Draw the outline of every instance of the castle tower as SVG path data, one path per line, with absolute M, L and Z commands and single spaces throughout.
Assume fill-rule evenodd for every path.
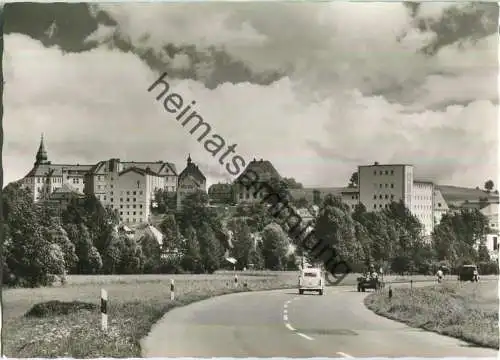
M 42 132 L 40 144 L 36 157 L 35 165 L 45 164 L 49 164 L 47 152 L 45 148 L 43 134 Z

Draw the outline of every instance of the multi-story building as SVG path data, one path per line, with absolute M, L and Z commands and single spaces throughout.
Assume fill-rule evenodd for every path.
M 435 185 L 431 182 L 415 180 L 413 176 L 413 166 L 406 164 L 387 164 L 383 165 L 376 163 L 374 165 L 364 166 L 358 166 L 359 194 L 359 201 L 365 205 L 367 211 L 377 211 L 388 207 L 391 202 L 397 202 L 402 201 L 415 217 L 416 216 L 423 225 L 423 235 L 428 238 L 432 234 L 435 224 L 435 199 Z M 345 199 L 347 195 L 343 195 L 343 199 L 346 204 L 348 200 L 351 208 L 355 199 Z M 443 199 L 443 211 L 446 211 L 446 205 Z
M 341 192 L 341 196 L 342 202 L 348 205 L 351 211 L 354 211 L 356 207 L 359 203 L 359 192 L 358 188 L 348 188 L 350 187 L 343 189 Z
M 434 185 L 432 182 L 415 180 L 413 183 L 413 193 L 411 209 L 410 210 L 415 217 L 422 223 L 423 227 L 424 236 L 429 236 L 432 234 L 434 227 Z
M 380 210 L 388 207 L 391 202 L 398 202 L 402 200 L 407 208 L 412 209 L 413 189 L 413 165 L 404 165 L 394 164 L 382 165 L 375 163 L 374 165 L 360 166 L 358 168 L 359 186 L 358 184 L 359 196 L 359 200 L 366 207 L 367 211 L 371 211 Z
M 35 202 L 42 200 L 48 200 L 50 195 L 56 190 L 61 188 L 64 184 L 68 184 L 77 192 L 83 194 L 85 186 L 85 174 L 91 169 L 92 165 L 83 165 L 53 164 L 48 159 L 47 152 L 45 148 L 43 136 L 42 136 L 34 165 L 22 181 L 23 185 L 31 190 Z
M 257 160 L 254 158 L 234 182 L 234 190 L 233 188 L 236 203 L 253 202 L 261 201 L 265 195 L 262 191 L 255 193 L 258 189 L 266 189 L 272 180 L 280 180 L 281 176 L 270 161 L 264 160 L 263 159 Z M 253 186 L 248 188 L 242 185 L 239 181 L 240 180 L 245 183 L 250 182 Z M 247 180 L 242 180 L 244 178 Z
M 435 187 L 434 190 L 434 226 L 440 225 L 439 224 L 444 214 L 446 214 L 449 210 L 449 209 L 448 205 L 443 196 L 440 190 Z
M 189 154 L 187 161 L 187 164 L 185 169 L 179 174 L 178 182 L 177 203 L 177 208 L 180 209 L 182 205 L 182 201 L 187 195 L 201 190 L 201 191 L 206 192 L 206 178 L 201 171 L 197 165 L 193 163 L 191 158 Z
M 60 207 L 67 203 L 69 198 L 75 196 L 80 198 L 85 194 L 93 194 L 103 205 L 119 212 L 122 223 L 130 225 L 136 225 L 150 221 L 150 210 L 157 188 L 176 194 L 178 205 L 186 194 L 196 189 L 206 190 L 206 178 L 197 166 L 191 162 L 190 156 L 186 168 L 178 177 L 176 168 L 174 164 L 162 161 L 152 162 L 124 162 L 115 158 L 99 162 L 94 165 L 81 165 L 53 164 L 49 161 L 42 136 L 33 169 L 22 179 L 22 184 L 32 190 L 35 202 L 42 201 L 47 201 Z
M 499 224 L 499 203 L 492 203 L 480 210 L 483 215 L 487 218 L 488 222 L 489 232 L 486 236 L 486 246 L 490 252 L 490 256 L 494 259 L 498 259 L 499 251 L 499 245 L 498 238 L 500 233 Z

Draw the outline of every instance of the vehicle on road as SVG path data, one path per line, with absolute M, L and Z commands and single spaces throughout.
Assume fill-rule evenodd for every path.
M 462 265 L 459 270 L 458 279 L 460 281 L 465 281 L 478 282 L 479 278 L 478 270 L 476 265 L 472 265 L 468 264 L 470 265 Z
M 364 276 L 362 276 L 357 278 L 357 291 L 360 292 L 365 292 L 367 288 L 368 289 L 372 289 L 377 290 L 383 287 L 383 284 L 378 277 L 375 278 L 368 275 Z
M 298 287 L 300 296 L 306 291 L 312 291 L 317 292 L 322 296 L 324 292 L 324 276 L 322 270 L 319 268 L 306 268 L 301 271 L 299 278 L 299 283 Z

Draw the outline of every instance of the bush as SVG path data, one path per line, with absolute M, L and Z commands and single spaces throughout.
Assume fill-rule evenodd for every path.
M 56 300 L 52 301 L 40 303 L 33 306 L 25 315 L 27 317 L 50 317 L 60 315 L 66 315 L 77 312 L 83 310 L 91 311 L 99 308 L 95 304 L 77 301 L 67 302 L 63 302 Z

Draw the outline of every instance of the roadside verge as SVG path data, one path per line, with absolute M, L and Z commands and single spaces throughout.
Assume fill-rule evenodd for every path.
M 439 285 L 409 288 L 393 288 L 393 296 L 389 299 L 387 287 L 384 291 L 373 293 L 365 297 L 364 302 L 368 309 L 384 317 L 404 323 L 410 326 L 457 338 L 479 346 L 498 349 L 499 347 L 498 312 L 498 280 L 493 281 L 483 281 L 479 283 L 460 283 L 453 281 Z

